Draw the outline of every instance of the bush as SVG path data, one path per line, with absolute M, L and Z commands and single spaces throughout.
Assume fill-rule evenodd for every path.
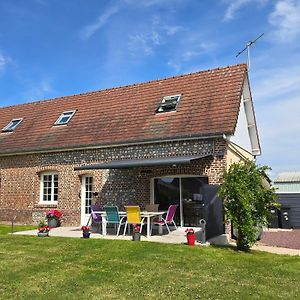
M 270 212 L 270 207 L 279 205 L 276 201 L 275 189 L 270 187 L 267 181 L 267 176 L 265 172 L 271 168 L 264 166 L 260 167 L 256 166 L 254 162 L 247 160 L 245 162 L 235 163 L 230 166 L 229 170 L 225 172 L 223 179 L 223 183 L 219 191 L 219 195 L 223 202 L 226 219 L 229 219 L 238 232 L 237 241 L 237 249 L 247 251 L 256 242 L 257 228 L 267 224 Z

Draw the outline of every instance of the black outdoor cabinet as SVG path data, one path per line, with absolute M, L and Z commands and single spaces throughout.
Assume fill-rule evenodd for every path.
M 183 201 L 184 222 L 184 227 L 198 227 L 199 225 L 199 221 L 205 217 L 204 207 L 205 205 L 203 200 L 199 201 Z
M 280 226 L 280 221 L 279 219 L 280 215 L 279 211 L 276 207 L 272 207 L 270 210 L 269 227 L 272 228 L 279 228 Z
M 280 212 L 281 219 L 280 217 L 281 221 L 281 228 L 288 229 L 292 228 L 291 227 L 290 216 L 290 208 L 288 207 L 281 207 L 281 214 Z

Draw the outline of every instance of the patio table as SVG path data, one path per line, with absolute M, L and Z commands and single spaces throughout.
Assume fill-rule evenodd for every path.
M 166 211 L 151 212 L 141 211 L 141 218 L 146 218 L 147 220 L 147 237 L 148 239 L 151 235 L 151 226 L 150 228 L 151 222 L 151 218 L 156 217 L 158 217 L 161 221 L 163 213 L 164 214 L 168 212 Z M 100 214 L 103 220 L 102 223 L 102 235 L 106 235 L 107 234 L 106 225 L 106 212 L 104 211 L 95 211 L 92 213 Z M 126 216 L 126 212 L 124 211 L 119 211 L 120 218 Z M 163 226 L 159 225 L 159 233 L 161 236 L 162 232 L 162 227 Z

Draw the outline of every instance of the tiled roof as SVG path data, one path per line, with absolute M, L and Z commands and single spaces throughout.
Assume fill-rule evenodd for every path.
M 127 143 L 195 136 L 206 136 L 225 133 L 233 133 L 236 125 L 243 83 L 248 69 L 245 64 L 232 66 L 210 70 L 132 85 L 41 101 L 8 107 L 0 108 L 0 129 L 4 127 L 14 118 L 23 118 L 22 123 L 11 133 L 0 132 L 0 154 L 61 149 L 66 148 L 70 149 L 75 148 Z M 156 110 L 163 96 L 181 94 L 181 98 L 176 111 L 156 114 Z M 76 109 L 77 111 L 68 125 L 54 126 L 55 122 L 62 112 Z

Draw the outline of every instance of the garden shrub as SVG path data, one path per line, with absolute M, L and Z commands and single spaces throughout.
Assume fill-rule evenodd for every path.
M 258 167 L 253 161 L 247 160 L 246 161 L 232 164 L 229 169 L 229 170 L 224 173 L 223 182 L 219 191 L 219 195 L 223 202 L 226 219 L 230 220 L 232 224 L 237 231 L 237 248 L 240 250 L 248 251 L 255 242 L 258 228 L 264 225 L 267 225 L 270 212 L 270 207 L 279 205 L 276 201 L 275 189 L 269 186 L 266 173 L 270 168 L 266 166 Z

